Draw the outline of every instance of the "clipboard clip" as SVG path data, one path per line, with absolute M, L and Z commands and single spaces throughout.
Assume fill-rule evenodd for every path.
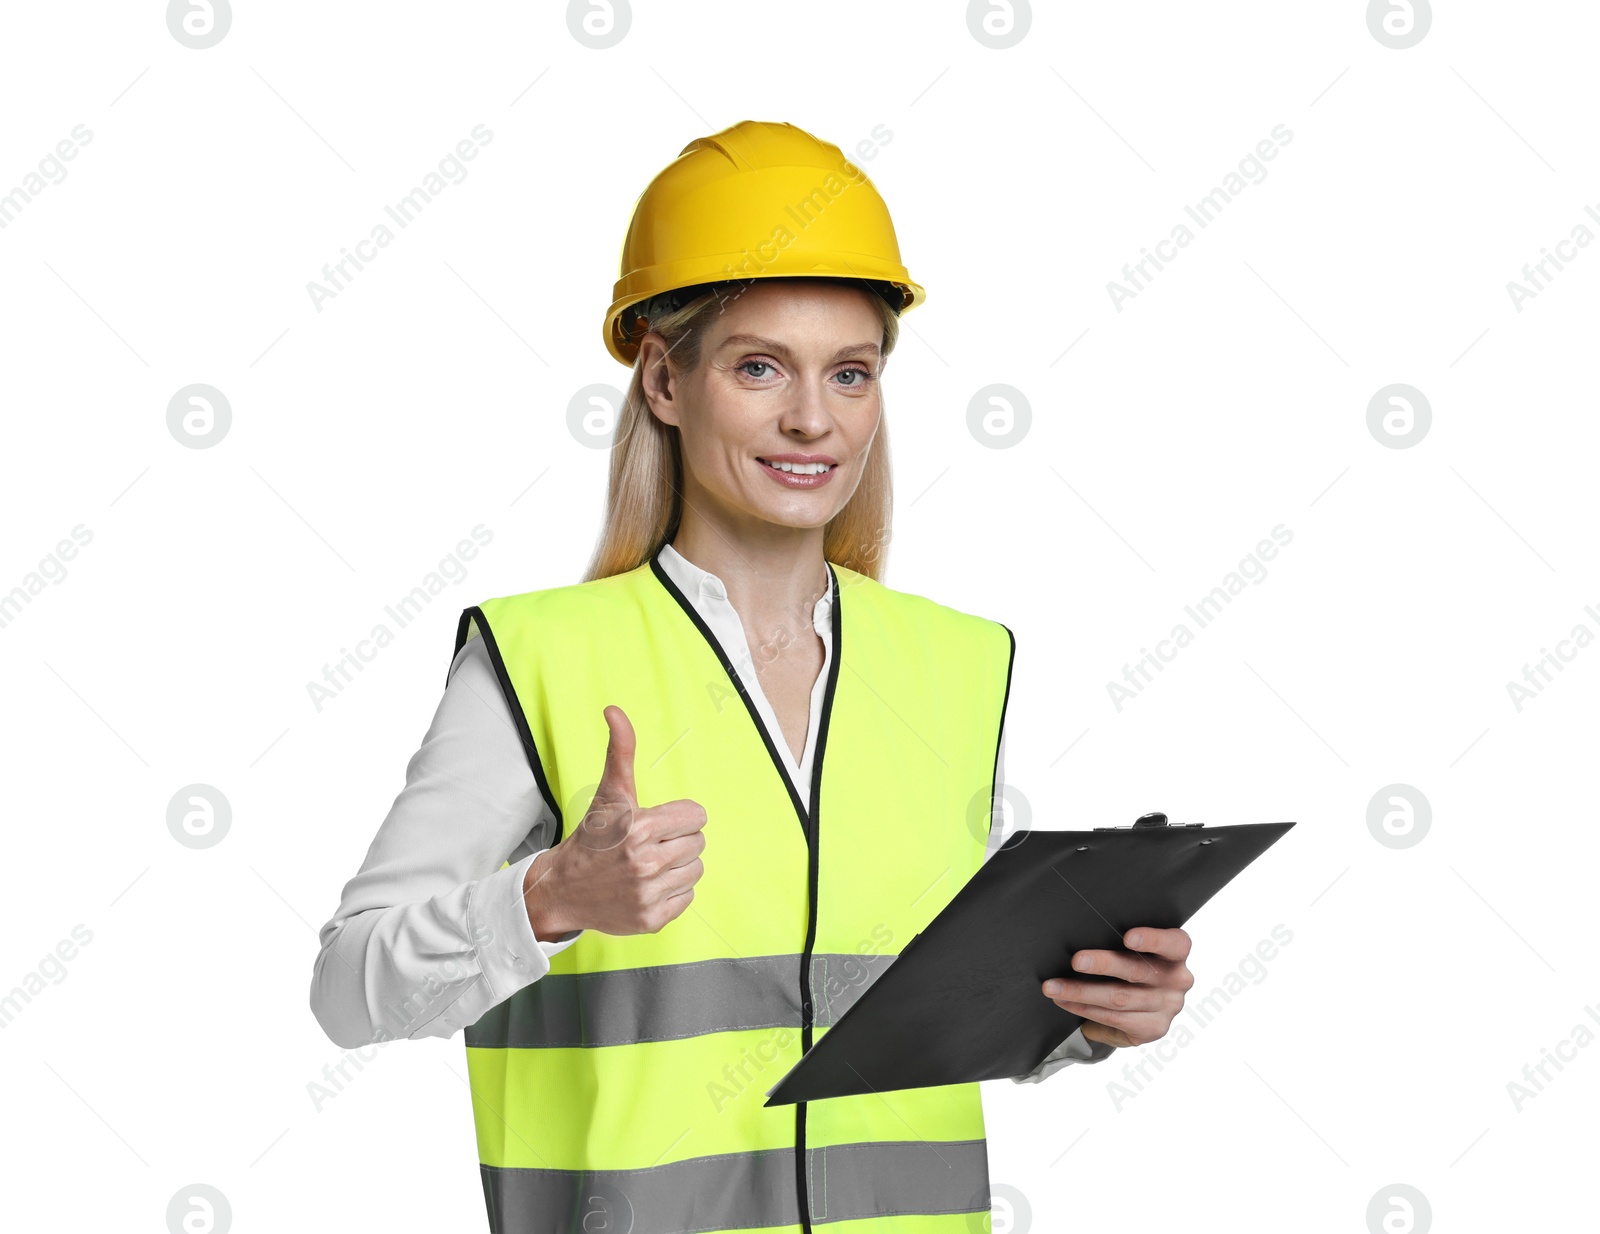
M 1142 829 L 1160 827 L 1165 827 L 1169 825 L 1168 816 L 1162 812 L 1151 812 L 1139 816 L 1130 827 L 1104 826 L 1094 827 L 1095 831 Z M 1204 823 L 1189 823 L 1181 826 L 1192 829 L 1205 827 Z

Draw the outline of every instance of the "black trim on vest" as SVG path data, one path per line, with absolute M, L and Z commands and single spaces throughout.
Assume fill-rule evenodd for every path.
M 773 737 L 768 731 L 748 690 L 718 641 L 697 610 L 659 563 L 659 555 L 666 545 L 664 541 L 647 562 L 656 577 L 674 598 L 705 639 L 734 685 L 748 712 L 790 797 L 803 830 L 807 828 L 808 813 L 786 769 Z M 827 707 L 831 702 L 831 686 L 824 707 L 814 767 L 820 767 L 821 734 L 826 730 Z M 838 587 L 830 566 L 829 572 L 833 598 L 834 624 L 837 629 Z
M 701 633 L 737 689 L 779 775 L 787 788 L 808 842 L 808 928 L 799 970 L 802 1011 L 802 1052 L 812 1048 L 814 1007 L 811 998 L 809 972 L 816 928 L 819 863 L 817 822 L 826 741 L 842 656 L 842 627 L 839 583 L 831 562 L 827 564 L 831 601 L 831 657 L 814 749 L 809 812 L 803 805 L 774 742 L 741 678 L 700 614 L 658 562 L 666 540 L 648 560 L 652 571 Z M 811 1234 L 806 1142 L 806 1101 L 795 1102 L 796 1134 L 796 1181 L 803 1234 Z
M 494 671 L 503 693 L 537 785 L 556 822 L 556 830 L 551 846 L 561 842 L 564 834 L 564 820 L 560 805 L 550 788 L 537 747 L 491 629 L 480 606 L 472 606 L 463 610 L 459 620 L 452 663 L 467 641 L 470 621 L 476 620 Z
M 1016 644 L 1015 636 L 1009 627 L 999 622 L 1006 631 L 1009 641 L 1008 662 L 1005 691 L 1003 697 L 997 738 L 995 764 L 992 774 L 990 800 L 992 810 L 995 789 L 998 782 L 998 772 L 1001 743 L 1003 739 L 1015 656 Z
M 810 799 L 812 807 L 808 825 L 808 927 L 800 968 L 802 1007 L 802 1050 L 809 1053 L 813 1042 L 814 1007 L 811 998 L 809 973 L 816 930 L 820 830 L 818 826 L 824 753 L 842 655 L 842 624 L 838 582 L 832 564 L 828 564 L 833 600 L 831 610 L 832 653 L 815 748 Z M 811 1234 L 808 1181 L 806 1177 L 806 1102 L 796 1102 L 797 1152 L 796 1156 L 797 1184 L 804 1234 Z

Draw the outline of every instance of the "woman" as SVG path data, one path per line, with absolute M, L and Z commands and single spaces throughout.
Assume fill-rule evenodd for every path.
M 883 586 L 877 578 L 889 532 L 890 477 L 879 381 L 903 312 L 923 297 L 901 264 L 890 218 L 870 181 L 830 146 L 789 125 L 745 122 L 690 144 L 637 202 L 605 335 L 609 351 L 634 371 L 613 444 L 607 521 L 585 582 L 490 600 L 463 613 L 446 695 L 401 794 L 323 936 L 312 994 L 317 1019 L 339 1045 L 465 1032 L 482 1174 L 492 1230 L 762 1230 L 855 1218 L 896 1234 L 979 1229 L 991 1205 L 978 1084 L 949 1085 L 765 1108 L 764 1094 L 969 878 L 999 841 L 988 805 L 997 796 L 1014 645 L 1006 626 Z M 1022 1082 L 1164 1035 L 1190 983 L 1183 930 L 1137 930 L 1138 954 L 1080 951 L 1073 968 L 1119 979 L 1041 991 L 1088 1022 Z M 735 279 L 730 262 L 758 248 L 761 268 Z

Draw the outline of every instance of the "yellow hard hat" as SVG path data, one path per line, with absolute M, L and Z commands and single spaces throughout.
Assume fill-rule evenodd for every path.
M 861 280 L 902 313 L 925 300 L 924 288 L 912 281 L 902 262 L 889 211 L 871 180 L 836 147 L 789 123 L 745 120 L 691 143 L 649 183 L 635 204 L 622 249 L 618 279 L 604 329 L 606 347 L 621 364 L 633 365 L 650 309 L 681 303 L 712 285 L 760 278 L 821 276 Z

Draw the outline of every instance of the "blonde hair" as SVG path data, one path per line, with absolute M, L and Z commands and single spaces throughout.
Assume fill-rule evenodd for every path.
M 635 363 L 613 437 L 604 525 L 583 582 L 592 581 L 638 568 L 675 535 L 681 517 L 684 482 L 681 443 L 677 427 L 663 423 L 651 411 L 643 393 L 644 368 L 641 356 Z M 880 581 L 890 536 L 892 489 L 886 420 L 882 416 L 883 395 L 880 387 L 880 422 L 856 491 L 824 529 L 824 555 L 826 560 Z M 654 314 L 648 328 L 665 338 L 671 367 L 677 375 L 694 371 L 701 359 L 701 343 L 705 330 L 724 302 L 715 288 L 677 309 Z M 825 281 L 857 287 L 863 291 L 882 321 L 882 355 L 886 359 L 898 342 L 898 316 L 885 300 L 858 281 L 828 277 Z

